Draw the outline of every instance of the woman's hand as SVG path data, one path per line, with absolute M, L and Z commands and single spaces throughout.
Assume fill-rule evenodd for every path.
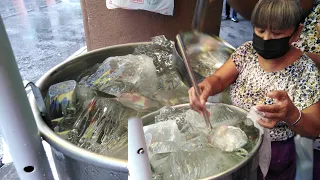
M 209 96 L 211 95 L 212 90 L 212 86 L 209 81 L 204 80 L 204 81 L 198 84 L 198 85 L 200 92 L 200 98 L 197 97 L 194 87 L 190 88 L 189 92 L 188 90 L 189 95 L 189 99 L 191 108 L 196 111 L 200 113 L 201 114 L 204 112 L 206 112 L 206 107 L 205 105 Z
M 289 123 L 291 124 L 296 121 L 299 117 L 299 111 L 295 105 L 293 103 L 288 95 L 286 91 L 273 91 L 268 94 L 269 99 L 270 98 L 276 99 L 275 100 L 275 104 L 271 105 L 259 105 L 257 106 L 257 110 L 263 113 L 264 117 L 268 119 L 270 121 L 259 120 L 258 123 L 262 126 L 266 128 L 274 128 L 276 124 L 280 121 L 284 121 Z

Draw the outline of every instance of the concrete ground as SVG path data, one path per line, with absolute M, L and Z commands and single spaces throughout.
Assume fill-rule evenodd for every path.
M 85 45 L 84 33 L 81 9 L 79 0 L 0 0 L 0 13 L 4 21 L 19 68 L 21 74 L 24 79 L 31 81 L 35 81 L 45 72 L 54 66 L 60 63 L 77 50 Z
M 51 68 L 60 63 L 79 49 L 85 46 L 85 42 L 83 24 L 80 4 L 80 0 L 0 0 L 0 13 L 5 25 L 16 59 L 22 78 L 31 81 L 35 81 Z M 228 42 L 236 48 L 245 42 L 252 39 L 253 32 L 250 22 L 245 20 L 238 15 L 239 22 L 235 23 L 230 20 L 222 20 L 221 25 L 220 37 Z M 0 160 L 2 155 L 2 146 L 0 142 Z M 223 9 L 223 16 L 225 14 Z

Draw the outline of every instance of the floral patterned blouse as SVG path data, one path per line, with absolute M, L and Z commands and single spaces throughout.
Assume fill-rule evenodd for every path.
M 303 55 L 295 62 L 281 71 L 273 72 L 265 72 L 259 65 L 257 53 L 253 48 L 251 40 L 241 46 L 233 53 L 231 57 L 233 60 L 239 73 L 238 77 L 231 87 L 231 98 L 233 105 L 249 110 L 253 106 L 261 104 L 272 104 L 273 100 L 267 97 L 267 93 L 276 90 L 286 90 L 294 104 L 301 110 L 302 110 L 320 101 L 320 81 L 319 83 L 320 73 L 315 63 L 305 55 Z M 294 136 L 296 134 L 283 122 L 279 122 L 276 127 L 270 130 L 271 141 L 283 141 Z

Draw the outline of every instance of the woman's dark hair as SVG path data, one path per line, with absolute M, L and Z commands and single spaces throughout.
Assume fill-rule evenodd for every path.
M 298 0 L 260 0 L 256 5 L 252 13 L 251 18 L 251 22 L 254 28 L 255 27 L 264 29 L 281 30 L 288 29 L 293 27 L 297 28 L 299 24 L 302 17 L 302 10 L 300 6 L 300 1 Z

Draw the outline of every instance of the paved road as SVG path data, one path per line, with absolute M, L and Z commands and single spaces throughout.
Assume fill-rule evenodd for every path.
M 32 81 L 36 81 L 42 75 L 51 68 L 64 60 L 81 47 L 85 45 L 84 33 L 82 17 L 80 4 L 80 0 L 0 0 L 0 13 L 4 21 L 19 68 L 21 74 L 24 79 Z

